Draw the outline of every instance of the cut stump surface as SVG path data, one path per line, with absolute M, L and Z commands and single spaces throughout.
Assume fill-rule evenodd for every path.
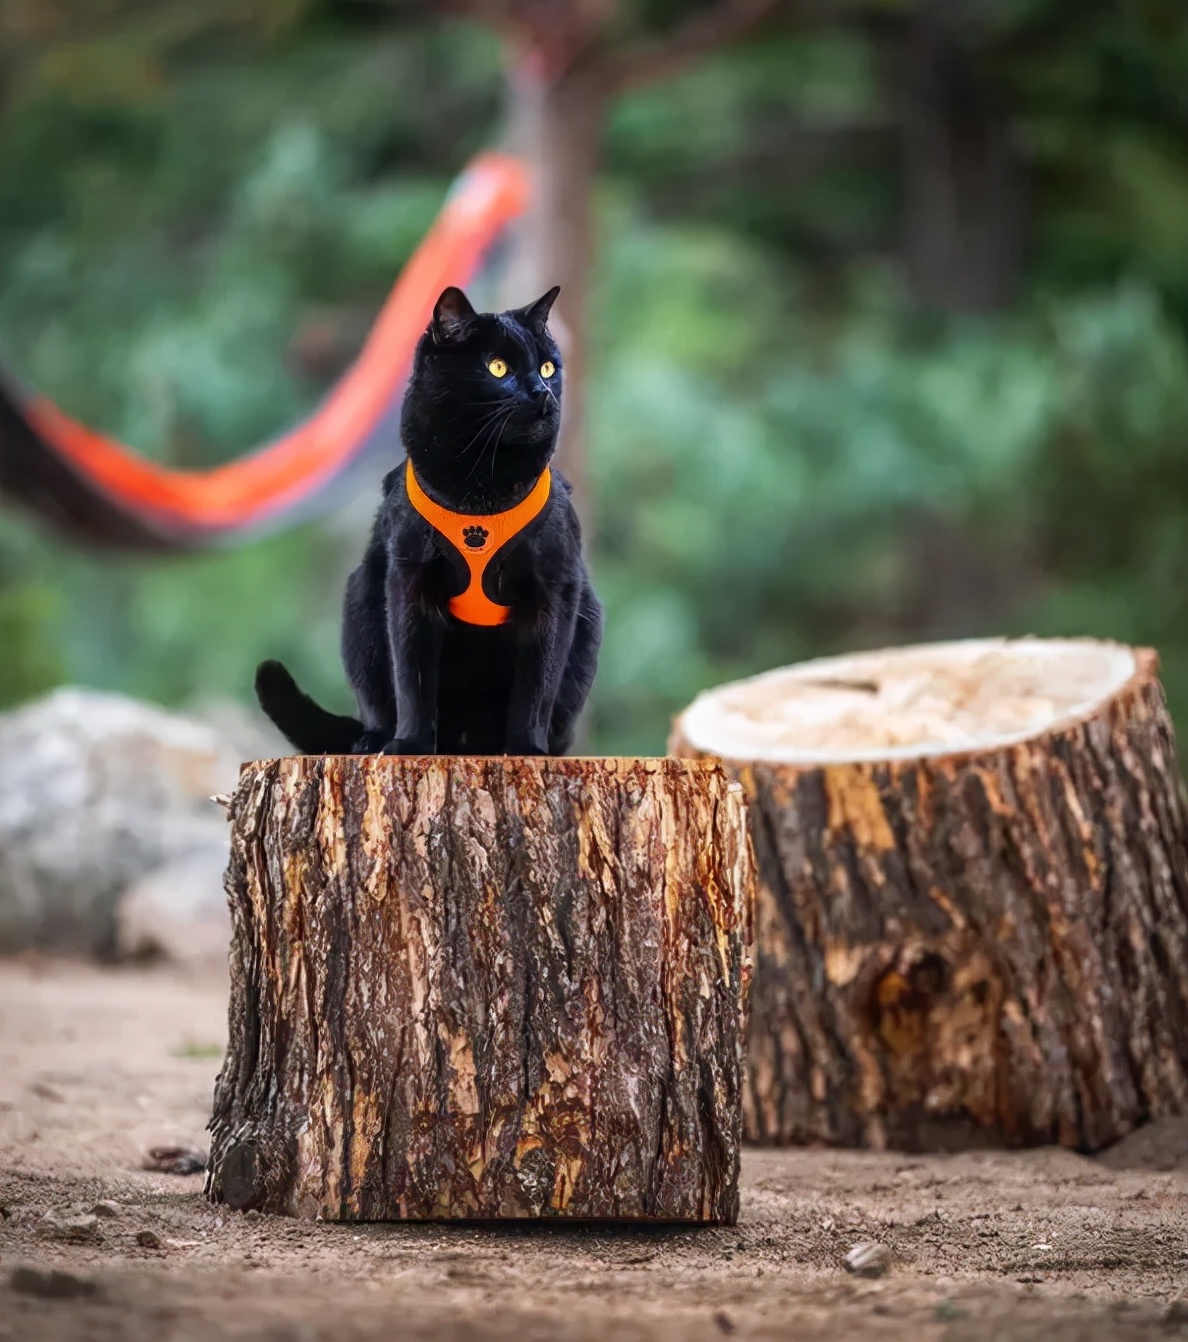
M 759 878 L 746 1104 L 746 1136 L 757 1141 L 892 1145 L 921 1149 L 1001 1141 L 1101 1149 L 1146 1119 L 1188 1108 L 1188 826 L 1172 731 L 1152 652 L 1085 640 L 982 640 L 828 659 L 777 671 L 704 694 L 676 721 L 671 746 L 678 756 L 721 756 L 747 789 Z
M 229 1052 L 216 1088 L 207 1194 L 232 1206 L 327 1219 L 565 1217 L 732 1222 L 736 1214 L 752 878 L 742 790 L 712 761 L 571 759 L 294 757 L 246 765 L 231 804 L 232 854 L 226 881 L 233 913 Z

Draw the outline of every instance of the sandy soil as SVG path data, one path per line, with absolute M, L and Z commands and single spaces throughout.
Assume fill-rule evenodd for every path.
M 0 1339 L 198 1342 L 224 1337 L 280 1342 L 371 1339 L 722 1339 L 945 1339 L 949 1342 L 1108 1342 L 1188 1336 L 1188 1226 L 1188 1122 L 1155 1125 L 1095 1160 L 1056 1150 L 933 1157 L 823 1151 L 751 1152 L 744 1158 L 741 1223 L 733 1229 L 615 1229 L 553 1226 L 323 1225 L 231 1213 L 204 1203 L 200 1175 L 170 1176 L 140 1169 L 147 1148 L 164 1143 L 204 1148 L 204 1125 L 225 1029 L 222 976 L 163 969 L 116 970 L 27 960 L 0 964 Z M 848 1248 L 869 1239 L 887 1245 L 895 1261 L 882 1279 L 862 1280 L 842 1270 Z M 63 1243 L 47 1218 L 85 1215 L 100 1200 L 116 1204 L 84 1233 L 92 1243 Z

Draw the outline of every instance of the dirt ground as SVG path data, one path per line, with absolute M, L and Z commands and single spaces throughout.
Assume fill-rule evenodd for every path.
M 1058 1150 L 929 1157 L 813 1150 L 748 1153 L 743 1160 L 741 1224 L 730 1229 L 314 1224 L 228 1212 L 203 1201 L 200 1175 L 176 1176 L 141 1170 L 146 1150 L 161 1143 L 205 1149 L 204 1128 L 225 1025 L 223 976 L 164 968 L 104 970 L 71 962 L 0 961 L 0 1339 L 199 1342 L 212 1337 L 308 1342 L 378 1339 L 706 1339 L 891 1340 L 1117 1342 L 1188 1335 L 1188 1238 L 1188 1122 L 1155 1124 L 1096 1160 Z M 848 1249 L 875 1240 L 894 1255 L 888 1274 L 872 1281 L 849 1275 L 841 1266 Z M 98 1201 L 113 1204 L 73 1233 L 60 1223 L 89 1213 Z

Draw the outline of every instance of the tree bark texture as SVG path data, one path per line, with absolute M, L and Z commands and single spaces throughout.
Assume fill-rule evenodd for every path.
M 745 1115 L 746 1138 L 765 1143 L 817 1142 L 927 1149 L 964 1145 L 1058 1143 L 1089 1152 L 1102 1148 L 1147 1119 L 1188 1109 L 1188 823 L 1173 734 L 1152 651 L 1138 651 L 1131 679 L 1079 719 L 1006 746 L 924 757 L 807 766 L 736 760 L 727 764 L 747 789 L 758 882 Z M 677 754 L 696 755 L 677 721 L 672 746 Z
M 572 759 L 295 757 L 246 765 L 231 804 L 232 850 L 226 881 L 233 914 L 229 1051 L 216 1087 L 207 1193 L 234 1207 L 340 1220 L 558 1217 L 733 1222 L 737 1214 L 745 994 L 749 983 L 751 868 L 742 789 L 713 762 Z

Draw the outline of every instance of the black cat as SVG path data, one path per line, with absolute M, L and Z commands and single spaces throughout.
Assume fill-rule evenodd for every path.
M 562 359 L 546 325 L 558 288 L 524 309 L 478 315 L 459 288 L 445 289 L 418 347 L 403 406 L 401 433 L 408 461 L 384 480 L 384 496 L 363 561 L 348 580 L 341 650 L 361 719 L 331 715 L 303 694 L 280 662 L 263 662 L 255 685 L 261 706 L 291 742 L 303 753 L 372 753 L 562 754 L 571 746 L 578 715 L 594 680 L 603 617 L 583 560 L 579 524 L 565 480 L 550 468 L 560 421 Z

